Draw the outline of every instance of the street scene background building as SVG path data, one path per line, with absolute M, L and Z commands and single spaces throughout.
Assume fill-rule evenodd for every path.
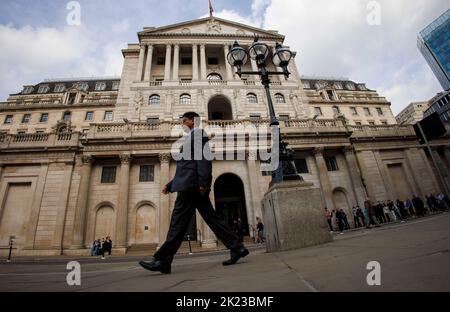
M 197 111 L 203 119 L 203 126 L 224 129 L 239 134 L 239 126 L 252 125 L 256 127 L 268 126 L 268 110 L 263 88 L 257 77 L 239 77 L 225 59 L 235 39 L 244 47 L 251 45 L 255 34 L 265 43 L 272 47 L 277 43 L 287 44 L 282 34 L 214 17 L 195 20 L 161 27 L 147 27 L 138 33 L 138 43 L 129 44 L 123 51 L 124 63 L 121 77 L 57 79 L 47 80 L 35 85 L 25 85 L 22 91 L 12 95 L 0 105 L 0 247 L 6 247 L 12 235 L 20 255 L 53 255 L 64 254 L 87 255 L 94 239 L 111 236 L 114 247 L 113 253 L 125 253 L 130 249 L 142 247 L 152 250 L 164 242 L 176 194 L 162 196 L 160 191 L 175 173 L 175 163 L 170 154 L 173 143 L 180 138 L 180 116 L 187 111 Z M 320 187 L 323 199 L 323 208 L 342 209 L 350 216 L 352 206 L 363 206 L 365 201 L 403 200 L 414 195 L 422 196 L 443 191 L 430 157 L 419 143 L 412 126 L 398 124 L 386 99 L 363 83 L 344 78 L 301 76 L 294 57 L 289 66 L 291 77 L 278 76 L 272 79 L 271 88 L 276 113 L 285 139 L 295 151 L 295 161 L 302 177 Z M 246 151 L 244 160 L 214 161 L 211 199 L 217 211 L 245 237 L 254 236 L 250 226 L 261 213 L 261 201 L 272 177 L 260 169 L 261 162 L 252 151 Z M 189 234 L 203 248 L 216 248 L 216 238 L 197 213 Z M 446 184 L 450 185 L 450 134 L 432 142 L 433 151 L 445 168 Z M 242 70 L 256 70 L 256 63 L 252 60 Z M 228 151 L 236 154 L 238 147 L 231 146 Z M 270 71 L 281 70 L 270 65 Z

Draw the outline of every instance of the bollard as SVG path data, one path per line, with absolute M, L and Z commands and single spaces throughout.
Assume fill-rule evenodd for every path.
M 187 235 L 189 247 L 189 255 L 190 255 L 194 254 L 192 252 L 190 239 L 190 235 L 189 234 Z
M 9 248 L 9 255 L 7 261 L 7 262 L 11 262 L 11 257 L 13 245 L 13 239 L 10 239 Z

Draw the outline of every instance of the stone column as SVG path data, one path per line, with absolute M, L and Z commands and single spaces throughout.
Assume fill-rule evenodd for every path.
M 252 59 L 249 56 L 251 63 L 252 71 L 258 72 L 256 71 L 258 71 L 258 67 L 256 61 Z M 259 81 L 260 79 L 260 77 L 256 75 L 252 75 L 254 76 L 256 81 Z
M 248 222 L 251 224 L 255 224 L 255 220 L 256 216 L 262 217 L 262 207 L 261 202 L 263 198 L 260 187 L 260 178 L 261 172 L 256 164 L 257 154 L 257 150 L 249 150 L 247 157 L 247 163 L 249 182 L 250 194 L 252 201 L 252 209 L 249 209 L 250 213 Z M 253 235 L 253 233 L 250 234 Z
M 152 61 L 153 49 L 153 45 L 148 45 L 147 58 L 145 71 L 144 78 L 145 81 L 150 81 L 151 79 L 151 73 Z
M 201 44 L 200 47 L 200 57 L 201 69 L 201 73 L 200 80 L 206 80 L 206 59 L 205 44 Z
M 119 189 L 118 202 L 116 216 L 116 227 L 115 231 L 116 235 L 115 243 L 115 247 L 120 248 L 127 248 L 127 235 L 128 213 L 129 184 L 130 166 L 131 159 L 131 155 L 127 154 L 121 154 L 119 157 L 121 162 L 119 184 Z
M 179 46 L 180 45 L 176 44 L 174 46 L 174 51 L 173 68 L 173 80 L 178 81 L 179 79 Z
M 3 168 L 4 166 L 5 165 L 0 163 L 0 180 L 1 182 Z
M 197 80 L 199 79 L 198 66 L 198 51 L 197 44 L 193 44 L 192 47 L 192 64 L 193 80 Z
M 227 60 L 227 56 L 229 52 L 229 48 L 228 44 L 225 44 L 224 47 L 224 53 L 225 61 L 227 76 L 227 80 L 229 81 L 233 80 L 233 74 L 231 65 L 229 64 Z
M 328 176 L 328 172 L 323 154 L 324 148 L 322 147 L 318 147 L 313 150 L 315 157 L 317 167 L 323 195 L 325 200 L 326 205 L 329 210 L 335 209 L 333 200 L 332 195 L 331 183 Z
M 164 76 L 164 80 L 166 81 L 170 80 L 171 59 L 171 45 L 167 43 L 166 48 L 165 66 Z
M 90 181 L 92 166 L 94 160 L 91 156 L 87 155 L 83 155 L 81 159 L 82 160 L 82 164 L 80 181 L 80 185 L 78 190 L 76 206 L 74 220 L 73 230 L 72 245 L 71 249 L 77 249 L 84 248 L 84 240 L 86 223 L 87 211 L 88 198 Z
M 159 245 L 161 245 L 165 242 L 169 226 L 170 218 L 169 220 L 170 204 L 170 199 L 169 195 L 165 195 L 161 194 L 160 199 L 160 205 L 159 212 L 160 210 L 159 219 Z M 171 156 L 169 153 L 159 154 L 160 166 L 160 188 L 162 189 L 170 180 L 170 164 Z
M 144 63 L 145 55 L 145 50 L 146 46 L 141 44 L 139 57 L 137 70 L 136 75 L 136 81 L 142 81 L 142 76 Z
M 357 162 L 351 146 L 347 146 L 343 149 L 348 168 L 356 198 L 357 203 L 360 207 L 364 207 L 364 203 L 367 198 L 365 190 L 361 180 L 361 176 L 360 169 L 357 164 Z

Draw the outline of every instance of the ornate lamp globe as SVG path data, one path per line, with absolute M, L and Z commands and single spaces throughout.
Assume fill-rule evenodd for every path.
M 248 54 L 246 50 L 241 47 L 240 46 L 237 41 L 235 41 L 232 48 L 228 54 L 227 57 L 227 61 L 228 61 L 230 65 L 238 67 L 242 66 L 246 64 L 248 60 Z
M 249 49 L 249 53 L 251 58 L 257 61 L 262 61 L 262 62 L 266 60 L 269 53 L 269 49 L 267 45 L 259 42 L 257 37 L 255 37 L 254 42 L 250 48 Z
M 275 53 L 273 57 L 273 64 L 278 67 L 287 67 L 292 57 L 292 52 L 288 49 L 287 48 L 283 48 L 281 44 L 277 43 L 276 45 L 276 49 Z

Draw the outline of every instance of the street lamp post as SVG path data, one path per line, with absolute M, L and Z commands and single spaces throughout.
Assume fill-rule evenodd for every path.
M 272 72 L 267 69 L 266 61 L 269 55 L 269 48 L 266 44 L 259 42 L 259 38 L 256 36 L 252 45 L 247 51 L 242 48 L 236 40 L 227 56 L 228 63 L 237 68 L 237 73 L 240 78 L 243 74 L 250 75 L 259 75 L 261 78 L 261 82 L 264 87 L 267 99 L 270 118 L 270 125 L 272 129 L 272 140 L 275 134 L 279 136 L 279 164 L 276 170 L 272 171 L 272 178 L 271 185 L 282 182 L 284 180 L 303 180 L 296 170 L 294 160 L 294 151 L 287 148 L 288 143 L 283 142 L 281 138 L 281 134 L 279 130 L 279 123 L 276 117 L 270 92 L 270 75 L 282 75 L 289 77 L 288 65 L 292 56 L 292 52 L 288 48 L 283 48 L 281 44 L 277 43 L 275 48 L 275 52 L 272 59 L 273 64 L 277 67 L 281 67 L 284 72 Z M 242 67 L 247 63 L 249 57 L 257 62 L 258 71 L 242 71 Z M 272 146 L 272 152 L 276 148 L 276 146 Z

